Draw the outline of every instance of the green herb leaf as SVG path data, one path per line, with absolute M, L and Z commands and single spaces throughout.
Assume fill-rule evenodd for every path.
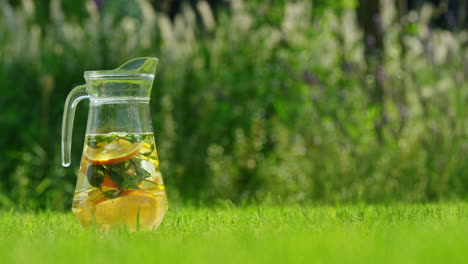
M 90 147 L 95 149 L 100 147 L 98 144 L 98 142 L 94 140 L 88 140 L 88 144 L 87 142 L 88 147 Z
M 106 142 L 110 136 L 98 135 L 97 135 L 93 137 L 95 141 L 99 143 L 104 142 Z
M 117 137 L 116 135 L 111 136 L 97 135 L 96 136 L 92 136 L 88 137 L 86 144 L 88 146 L 92 148 L 98 148 L 100 147 L 99 144 L 105 142 L 109 143 L 110 142 L 118 138 Z
M 140 166 L 137 161 L 131 160 L 111 165 L 104 166 L 109 172 L 111 179 L 119 186 L 124 189 L 140 189 L 138 185 L 147 178 L 151 176 L 151 174 Z
M 97 188 L 101 188 L 101 184 L 104 178 L 105 173 L 105 169 L 101 166 L 95 165 L 90 165 L 88 168 L 86 173 L 89 184 Z
M 107 136 L 103 139 L 105 139 L 105 142 L 109 143 L 119 138 L 117 135 L 110 135 L 112 136 Z
M 123 137 L 120 137 L 127 140 L 133 144 L 134 143 L 143 141 L 145 137 L 144 135 L 136 134 L 128 134 Z
M 118 197 L 122 194 L 123 190 L 124 189 L 115 189 L 117 190 L 112 190 L 104 192 L 102 192 L 103 196 L 109 199 L 114 199 Z
M 125 167 L 124 169 L 125 162 L 120 163 L 111 165 L 109 165 L 105 166 L 108 171 L 111 178 L 116 184 L 123 187 L 123 181 L 124 177 L 123 174 L 125 174 Z
M 132 159 L 131 160 L 131 161 L 134 166 L 138 179 L 139 182 L 141 182 L 146 179 L 152 176 L 151 175 L 147 170 L 146 170 L 140 166 L 137 162 Z

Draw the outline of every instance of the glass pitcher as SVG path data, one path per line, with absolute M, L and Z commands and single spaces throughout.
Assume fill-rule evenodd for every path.
M 168 208 L 167 200 L 160 170 L 150 114 L 149 101 L 157 62 L 157 58 L 136 58 L 114 70 L 104 71 L 85 71 L 86 85 L 78 86 L 70 92 L 66 100 L 62 128 L 62 156 L 63 166 L 68 167 L 70 163 L 72 130 L 75 110 L 77 103 L 85 98 L 91 100 L 84 146 L 73 203 L 73 212 L 82 226 L 94 226 L 106 230 L 113 227 L 125 227 L 131 230 L 140 229 L 153 229 L 159 226 Z

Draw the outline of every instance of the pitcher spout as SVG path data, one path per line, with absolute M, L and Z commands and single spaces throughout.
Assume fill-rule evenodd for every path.
M 119 67 L 113 70 L 86 71 L 85 72 L 85 78 L 93 80 L 96 79 L 103 79 L 107 77 L 117 77 L 121 76 L 136 77 L 145 77 L 154 76 L 156 70 L 156 66 L 158 62 L 158 59 L 153 57 L 140 57 L 142 58 L 137 58 L 126 62 Z
M 158 60 L 157 58 L 149 57 L 143 57 L 130 60 L 114 70 L 90 71 L 86 71 L 84 75 L 87 83 L 87 90 L 91 100 L 96 99 L 122 97 L 132 97 L 149 98 L 155 75 L 156 67 Z
M 137 73 L 155 74 L 157 62 L 158 62 L 158 59 L 153 57 L 143 57 L 139 58 L 133 59 L 123 64 L 119 67 L 116 69 L 112 71 L 114 72 L 131 73 Z

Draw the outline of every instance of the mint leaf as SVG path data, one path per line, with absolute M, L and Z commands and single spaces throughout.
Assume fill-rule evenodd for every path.
M 136 162 L 132 159 L 131 160 L 131 161 L 134 166 L 137 176 L 139 182 L 141 182 L 147 178 L 151 177 L 151 175 L 148 171 L 143 168 Z
M 134 143 L 143 141 L 145 137 L 145 135 L 137 134 L 128 134 L 123 137 L 120 138 L 125 139 L 133 144 Z
M 89 184 L 97 188 L 101 188 L 101 184 L 104 178 L 105 173 L 105 169 L 101 166 L 95 165 L 89 165 L 89 166 L 86 173 Z
M 109 174 L 113 182 L 122 187 L 123 187 L 123 184 L 124 178 L 123 174 L 125 174 L 125 162 L 121 162 L 116 164 L 110 165 L 105 166 L 106 168 L 109 172 Z
M 123 190 L 124 189 L 115 189 L 117 190 L 112 190 L 104 192 L 102 192 L 103 196 L 109 199 L 114 199 L 118 197 L 122 194 Z
M 119 163 L 105 166 L 106 170 L 107 169 L 112 180 L 123 189 L 140 189 L 139 184 L 147 178 L 151 176 L 149 172 L 140 166 L 137 162 L 132 159 L 131 160 Z

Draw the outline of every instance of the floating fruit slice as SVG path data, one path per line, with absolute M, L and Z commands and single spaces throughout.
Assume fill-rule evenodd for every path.
M 91 226 L 94 222 L 94 215 L 93 208 L 94 204 L 100 203 L 101 202 L 105 200 L 100 191 L 96 190 L 95 190 L 83 201 L 78 204 L 77 206 L 72 209 L 77 218 L 81 225 L 85 227 L 87 226 Z
M 125 191 L 124 189 L 121 195 L 122 197 L 126 196 L 135 195 L 144 195 L 149 196 L 147 195 L 152 196 L 145 191 L 146 190 L 136 189 L 126 189 Z
M 153 145 L 146 143 L 142 143 L 142 145 L 140 149 L 140 154 L 144 156 L 149 156 L 155 154 L 157 155 L 156 149 Z
M 80 203 L 79 205 L 73 208 L 73 212 L 77 218 L 79 222 L 83 227 L 87 227 L 92 225 L 93 223 L 93 218 L 92 205 L 89 203 Z
M 109 226 L 125 226 L 131 229 L 135 229 L 138 224 L 142 227 L 152 227 L 158 219 L 158 200 L 151 195 L 139 190 L 127 190 L 118 198 L 101 201 L 94 206 L 94 215 L 97 224 L 105 224 Z
M 138 154 L 141 143 L 132 143 L 129 141 L 121 138 L 113 141 L 109 143 L 103 142 L 97 144 L 97 148 L 88 147 L 85 155 L 87 160 L 94 165 L 109 165 L 119 163 L 127 160 Z
M 156 168 L 159 168 L 159 162 L 157 150 L 154 146 L 147 143 L 142 143 L 139 152 L 139 158 L 147 160 L 153 162 Z
M 114 227 L 125 227 L 130 230 L 134 230 L 140 228 L 149 230 L 159 226 L 168 208 L 167 201 L 164 191 L 157 194 L 151 194 L 146 190 L 124 190 L 121 196 L 115 199 L 108 199 L 102 196 L 100 191 L 96 191 L 85 200 L 72 209 L 80 223 L 83 227 L 94 226 L 102 230 L 108 230 Z
M 102 182 L 101 185 L 106 187 L 115 188 L 119 188 L 119 186 L 113 181 L 109 175 L 110 174 L 105 174 Z

